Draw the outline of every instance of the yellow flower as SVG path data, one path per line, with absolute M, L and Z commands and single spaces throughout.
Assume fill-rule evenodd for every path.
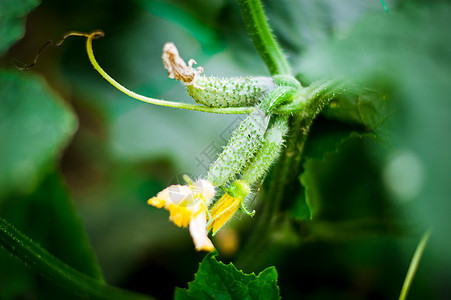
M 187 185 L 172 185 L 157 194 L 157 196 L 148 200 L 148 204 L 159 208 L 163 207 L 169 211 L 171 221 L 178 227 L 185 227 L 189 226 L 190 233 L 192 237 L 197 251 L 211 251 L 215 248 L 207 235 L 207 209 L 209 204 L 215 193 L 213 185 L 208 181 L 201 179 L 193 182 L 186 176 Z
M 241 180 L 237 180 L 231 185 L 226 193 L 213 205 L 209 211 L 210 215 L 209 222 L 207 230 L 213 230 L 213 235 L 234 215 L 236 211 L 240 208 L 250 215 L 253 215 L 253 213 L 248 213 L 243 204 L 245 197 L 249 194 L 251 190 L 249 186 L 246 182 Z
M 211 216 L 209 220 L 209 224 L 207 230 L 213 230 L 213 234 L 215 234 L 234 214 L 238 209 L 241 203 L 240 199 L 232 197 L 227 193 L 225 193 L 210 210 L 210 214 Z

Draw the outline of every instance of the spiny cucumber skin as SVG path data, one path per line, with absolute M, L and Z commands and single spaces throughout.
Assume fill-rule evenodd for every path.
M 196 79 L 196 85 L 202 88 L 197 88 L 193 85 L 187 85 L 186 87 L 189 94 L 195 101 L 197 103 L 211 107 L 238 107 L 255 105 L 267 92 L 275 88 L 274 80 L 270 77 L 248 77 L 222 78 L 202 76 L 198 76 Z
M 248 167 L 244 171 L 241 179 L 251 185 L 264 176 L 268 171 L 271 166 L 278 158 L 284 145 L 284 137 L 288 130 L 288 124 L 287 117 L 280 116 L 270 126 L 264 136 L 264 140 L 260 149 Z
M 212 164 L 207 175 L 207 180 L 211 182 L 214 186 L 221 186 L 225 184 L 241 172 L 243 168 L 247 165 L 261 146 L 269 121 L 271 115 L 265 115 L 261 110 L 256 109 L 240 124 L 239 128 L 234 131 L 228 143 L 224 148 L 222 153 L 218 157 L 216 161 Z

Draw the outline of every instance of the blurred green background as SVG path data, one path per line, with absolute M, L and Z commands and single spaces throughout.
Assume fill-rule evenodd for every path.
M 228 76 L 269 75 L 247 35 L 236 0 L 155 0 L 27 1 L 0 0 L 0 102 L 0 215 L 56 256 L 79 270 L 96 277 L 103 277 L 112 285 L 148 294 L 159 299 L 172 299 L 175 286 L 184 287 L 192 280 L 204 253 L 195 253 L 188 231 L 177 228 L 168 221 L 168 212 L 147 206 L 146 200 L 168 185 L 177 183 L 183 173 L 199 177 L 207 171 L 195 161 L 212 142 L 219 146 L 224 144 L 220 136 L 237 117 L 185 111 L 143 104 L 122 94 L 106 82 L 92 68 L 85 53 L 84 38 L 68 38 L 60 48 L 47 48 L 32 69 L 20 73 L 14 66 L 31 63 L 40 47 L 49 39 L 57 41 L 68 31 L 104 30 L 106 37 L 94 41 L 94 52 L 101 66 L 115 79 L 132 90 L 152 97 L 185 102 L 191 101 L 180 83 L 168 78 L 161 60 L 161 51 L 165 42 L 174 41 L 184 59 L 195 58 L 207 75 Z M 306 146 L 304 162 L 299 174 L 300 187 L 284 200 L 279 231 L 269 233 L 273 243 L 248 255 L 255 260 L 237 266 L 249 272 L 257 272 L 274 264 L 278 270 L 281 296 L 286 299 L 392 299 L 398 296 L 411 258 L 422 233 L 430 227 L 434 230 L 408 299 L 444 299 L 450 294 L 451 262 L 450 251 L 451 115 L 451 53 L 449 25 L 451 6 L 445 1 L 386 1 L 391 14 L 386 14 L 379 1 L 288 0 L 272 1 L 263 1 L 271 24 L 295 72 L 304 83 L 319 78 L 339 76 L 358 81 L 357 88 L 334 100 L 334 105 L 316 120 Z M 66 294 L 0 249 L 0 299 L 62 299 Z M 229 261 L 242 257 L 240 250 L 252 232 L 254 219 L 236 216 L 229 227 L 236 230 L 214 238 L 222 260 Z M 22 24 L 26 27 L 24 37 L 12 45 L 20 37 Z M 237 237 L 237 247 L 229 245 Z

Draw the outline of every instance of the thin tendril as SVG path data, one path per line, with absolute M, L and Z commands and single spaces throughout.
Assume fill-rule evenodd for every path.
M 22 66 L 23 67 L 15 66 L 21 71 L 25 71 L 31 69 L 37 62 L 41 54 L 48 46 L 53 47 L 60 47 L 67 38 L 72 36 L 76 36 L 89 37 L 89 34 L 88 34 L 81 32 L 74 31 L 66 34 L 59 42 L 55 43 L 51 40 L 47 41 L 38 51 L 32 63 L 31 64 Z
M 161 100 L 143 96 L 132 91 L 126 88 L 120 84 L 103 70 L 98 63 L 95 58 L 92 47 L 92 40 L 105 36 L 102 31 L 94 31 L 93 33 L 81 35 L 87 37 L 86 49 L 89 59 L 95 70 L 99 73 L 111 84 L 119 90 L 129 96 L 136 99 L 144 102 L 161 106 L 185 109 L 196 111 L 213 113 L 224 114 L 247 114 L 251 113 L 255 109 L 252 107 L 241 107 L 219 108 L 214 108 L 171 101 Z

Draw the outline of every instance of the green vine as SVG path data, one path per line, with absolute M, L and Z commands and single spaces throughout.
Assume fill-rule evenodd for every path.
M 269 69 L 271 75 L 291 75 L 291 71 L 289 65 L 282 52 L 282 51 L 273 35 L 264 13 L 262 5 L 259 0 L 239 0 L 241 10 L 246 27 L 258 52 Z

